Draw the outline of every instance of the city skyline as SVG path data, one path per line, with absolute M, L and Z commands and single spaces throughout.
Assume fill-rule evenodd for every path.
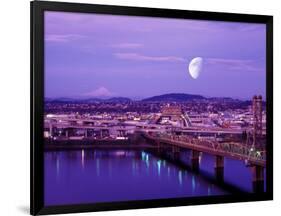
M 265 24 L 256 24 L 172 19 L 125 16 L 101 15 L 59 12 L 45 12 L 45 98 L 51 98 L 68 97 L 73 98 L 120 97 L 128 97 L 134 99 L 140 99 L 157 95 L 172 93 L 198 94 L 207 97 L 229 97 L 241 99 L 251 99 L 253 95 L 260 94 L 265 98 Z M 202 57 L 204 61 L 202 74 L 195 80 L 188 74 L 188 64 L 195 57 Z
M 58 97 L 46 97 L 43 99 L 48 100 L 67 100 L 80 101 L 89 100 L 93 100 L 98 99 L 96 100 L 106 101 L 112 99 L 119 99 L 117 98 L 124 99 L 128 99 L 132 101 L 138 102 L 139 101 L 147 100 L 147 99 L 161 96 L 172 95 L 179 95 L 183 94 L 188 95 L 193 95 L 194 94 L 183 93 L 166 93 L 168 94 L 157 95 L 153 95 L 145 97 L 133 97 L 113 96 L 82 96 L 74 97 L 76 96 L 70 97 L 62 97 L 64 96 Z M 258 95 L 252 95 L 254 96 L 251 98 L 244 98 L 226 97 L 222 96 L 220 97 L 216 97 L 200 95 L 195 95 L 194 93 L 195 96 L 200 96 L 204 97 L 204 100 L 221 99 L 227 98 L 240 101 L 251 101 L 253 97 L 257 96 L 260 96 Z M 266 97 L 262 97 L 262 101 L 264 102 L 266 101 Z M 170 102 L 176 102 L 173 98 Z M 196 99 L 199 100 L 203 100 L 201 99 Z M 193 100 L 195 99 L 191 99 L 191 101 Z M 179 101 L 182 102 L 184 101 Z

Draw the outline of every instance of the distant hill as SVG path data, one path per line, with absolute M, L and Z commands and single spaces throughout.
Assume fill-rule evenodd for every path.
M 76 99 L 64 97 L 59 97 L 61 98 L 45 98 L 45 102 L 64 102 L 75 101 Z
M 173 93 L 169 94 L 165 94 L 157 96 L 155 96 L 143 99 L 142 101 L 147 102 L 181 102 L 195 100 L 206 99 L 206 98 L 200 95 L 187 94 L 181 93 Z
M 45 98 L 45 101 L 48 102 L 63 103 L 67 102 L 72 103 L 91 103 L 104 102 L 113 103 L 111 102 L 118 103 L 123 103 L 130 102 L 131 100 L 131 99 L 124 97 L 115 97 L 111 98 L 55 98 L 53 99 L 49 98 Z
M 170 94 L 165 94 L 151 97 L 139 100 L 143 102 L 185 102 L 196 100 L 206 100 L 212 102 L 219 102 L 230 103 L 235 102 L 247 104 L 251 105 L 253 101 L 249 100 L 246 100 L 234 99 L 230 97 L 205 97 L 201 95 L 190 94 L 180 93 L 168 93 Z M 57 98 L 49 98 L 45 97 L 45 102 L 60 103 L 96 103 L 100 102 L 109 103 L 128 103 L 134 100 L 131 99 L 126 97 L 99 98 L 69 98 L 65 97 Z M 265 105 L 265 103 L 263 100 L 263 105 Z
M 126 103 L 131 101 L 131 99 L 124 97 L 112 97 L 114 98 L 110 98 L 103 101 L 109 102 L 113 102 Z

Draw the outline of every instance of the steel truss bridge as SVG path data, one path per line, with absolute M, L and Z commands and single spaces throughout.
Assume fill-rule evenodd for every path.
M 199 169 L 199 159 L 200 153 L 204 153 L 209 154 L 215 156 L 215 161 L 214 165 L 216 178 L 219 180 L 223 180 L 224 172 L 224 157 L 231 158 L 237 160 L 241 160 L 247 162 L 247 165 L 251 167 L 253 174 L 252 183 L 253 181 L 253 191 L 263 191 L 264 183 L 264 169 L 266 166 L 266 151 L 254 149 L 253 146 L 248 146 L 244 144 L 233 142 L 220 142 L 213 140 L 203 140 L 195 138 L 189 136 L 169 134 L 160 133 L 142 132 L 142 136 L 147 139 L 151 141 L 157 146 L 158 152 L 164 152 L 168 149 L 173 151 L 171 151 L 175 158 L 179 156 L 180 151 L 186 149 L 191 150 L 191 163 L 192 169 L 197 170 Z

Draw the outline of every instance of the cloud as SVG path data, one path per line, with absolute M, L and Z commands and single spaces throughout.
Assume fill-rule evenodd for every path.
M 115 53 L 113 54 L 116 58 L 126 60 L 143 61 L 163 62 L 185 62 L 185 60 L 183 58 L 175 56 L 151 56 L 143 55 L 136 53 Z
M 84 96 L 97 97 L 108 97 L 113 96 L 113 93 L 108 90 L 108 89 L 104 87 L 101 87 L 97 88 L 97 89 L 84 94 Z
M 81 35 L 77 34 L 60 34 L 62 35 L 56 34 L 47 34 L 45 38 L 46 41 L 49 42 L 68 42 L 70 41 L 82 39 L 86 37 L 86 36 Z
M 229 65 L 231 65 L 232 67 L 232 65 L 236 66 L 238 63 L 239 65 L 252 62 L 252 60 L 246 60 L 236 59 L 232 59 L 216 58 L 207 58 L 208 63 L 213 64 Z
M 114 44 L 110 46 L 114 48 L 119 48 L 124 49 L 122 48 L 127 49 L 131 49 L 143 47 L 143 44 L 137 43 L 120 43 L 118 44 Z
M 206 60 L 208 64 L 225 67 L 227 67 L 227 69 L 234 70 L 254 71 L 263 71 L 264 69 L 260 67 L 257 67 L 256 62 L 255 60 L 251 60 L 233 59 L 215 58 L 207 58 Z

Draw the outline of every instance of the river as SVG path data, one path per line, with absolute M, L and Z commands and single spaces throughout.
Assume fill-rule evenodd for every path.
M 179 166 L 168 160 L 158 157 L 153 154 L 146 151 L 136 150 L 75 150 L 73 151 L 53 151 L 45 152 L 44 159 L 44 200 L 45 206 L 72 204 L 79 204 L 120 201 L 139 200 L 201 196 L 208 196 L 229 194 L 232 192 L 209 180 L 213 174 L 214 157 L 207 155 L 202 155 L 200 162 L 200 173 L 195 173 L 183 166 Z M 251 172 L 243 163 L 243 162 L 225 159 L 225 172 L 224 177 L 226 182 L 228 182 L 244 191 L 251 192 Z M 182 152 L 181 157 L 184 164 L 189 164 L 188 156 L 189 152 Z

